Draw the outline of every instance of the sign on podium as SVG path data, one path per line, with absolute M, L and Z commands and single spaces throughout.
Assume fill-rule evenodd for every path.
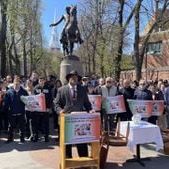
M 60 115 L 60 155 L 61 159 L 60 164 L 60 169 L 83 167 L 89 166 L 87 167 L 94 167 L 98 169 L 99 169 L 100 159 L 99 160 L 100 154 L 100 114 L 96 113 L 89 113 L 79 112 L 75 112 L 72 114 L 64 114 L 64 113 Z M 66 145 L 71 144 L 79 144 L 81 143 L 89 143 L 91 147 L 91 152 L 89 157 L 80 157 L 66 158 Z

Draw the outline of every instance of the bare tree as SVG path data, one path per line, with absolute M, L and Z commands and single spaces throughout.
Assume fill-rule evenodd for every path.
M 12 0 L 14 1 L 9 1 L 7 11 L 8 24 L 7 41 L 8 64 L 10 72 L 13 74 L 14 73 L 18 73 L 20 74 L 23 67 L 23 73 L 26 77 L 29 73 L 29 72 L 36 68 L 39 63 L 40 58 L 42 58 L 43 52 L 43 42 L 41 28 L 40 18 L 41 14 L 40 10 L 41 0 Z
M 7 14 L 6 16 L 7 8 L 7 1 L 0 0 L 0 14 L 1 18 L 0 19 L 1 19 L 0 28 L 0 49 L 1 65 L 1 75 L 3 78 L 6 74 L 6 39 L 7 23 Z
M 145 52 L 147 44 L 152 33 L 156 28 L 156 27 L 169 21 L 168 19 L 164 20 L 163 19 L 164 14 L 166 10 L 169 5 L 169 0 L 166 0 L 162 1 L 162 8 L 163 9 L 159 10 L 157 18 L 153 21 L 153 23 L 150 27 L 148 32 L 144 35 L 144 36 L 140 41 L 140 20 L 140 12 L 142 1 L 138 0 L 138 5 L 135 11 L 135 32 L 134 49 L 135 67 L 136 75 L 136 79 L 139 80 L 141 79 L 142 66 Z M 141 47 L 140 49 L 139 44 L 141 41 Z
M 127 29 L 133 17 L 135 11 L 138 5 L 139 1 L 132 3 L 128 3 L 131 1 L 121 0 L 115 0 L 111 1 L 105 0 L 101 1 L 99 0 L 87 1 L 90 5 L 85 8 L 85 12 L 83 12 L 83 20 L 85 20 L 83 28 L 83 34 L 85 31 L 88 36 L 86 36 L 85 41 L 91 43 L 87 43 L 87 47 L 86 54 L 89 50 L 88 63 L 92 62 L 92 66 L 97 64 L 97 67 L 93 69 L 94 73 L 97 72 L 103 76 L 107 74 L 110 75 L 114 74 L 115 78 L 118 80 L 120 76 L 121 68 L 121 62 L 123 54 L 125 38 L 126 40 L 128 33 Z M 98 67 L 100 69 L 98 72 Z

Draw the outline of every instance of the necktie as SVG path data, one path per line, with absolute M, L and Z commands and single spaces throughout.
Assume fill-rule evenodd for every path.
M 108 96 L 110 96 L 110 88 L 107 88 L 108 92 Z
M 76 92 L 75 87 L 72 88 L 73 94 L 73 99 L 76 99 Z

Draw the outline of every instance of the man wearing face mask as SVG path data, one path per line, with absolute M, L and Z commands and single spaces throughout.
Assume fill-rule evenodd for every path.
M 120 113 L 118 116 L 122 121 L 131 120 L 132 115 L 132 111 L 131 113 L 127 100 L 128 99 L 133 99 L 134 95 L 134 93 L 135 89 L 131 88 L 130 83 L 131 82 L 127 79 L 126 78 L 123 82 L 123 88 L 120 89 L 120 92 L 124 97 L 125 104 L 126 108 L 126 112 L 124 113 Z
M 140 80 L 138 88 L 136 89 L 134 95 L 134 99 L 139 100 L 153 100 L 152 96 L 152 92 L 151 91 L 147 89 L 147 86 L 145 80 Z M 149 117 L 148 119 L 144 118 L 146 120 L 147 120 L 152 123 L 156 123 L 153 121 L 155 120 L 151 118 L 153 117 Z
M 78 81 L 80 77 L 76 71 L 71 71 L 68 75 L 67 73 L 66 79 L 68 82 L 68 84 L 59 88 L 55 102 L 56 108 L 58 114 L 65 113 L 77 112 L 81 111 L 85 111 L 89 112 L 92 108 L 91 109 L 91 104 L 89 101 L 87 93 L 84 87 L 79 84 Z M 88 151 L 87 144 L 77 144 L 78 153 L 80 157 L 84 157 L 88 156 Z M 71 158 L 72 156 L 72 145 L 67 145 L 66 148 L 66 156 L 67 158 Z
M 134 99 L 139 100 L 154 100 L 152 98 L 152 94 L 150 90 L 147 89 L 147 86 L 145 80 L 140 80 L 138 88 L 136 89 L 134 95 Z

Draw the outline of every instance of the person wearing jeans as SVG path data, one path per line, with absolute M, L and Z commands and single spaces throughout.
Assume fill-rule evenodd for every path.
M 15 128 L 18 126 L 18 127 L 20 131 L 20 142 L 24 142 L 25 128 L 25 106 L 23 102 L 21 101 L 20 97 L 23 96 L 27 96 L 28 94 L 26 90 L 21 87 L 20 82 L 20 78 L 19 76 L 15 76 L 14 78 L 13 85 L 7 92 L 5 96 L 5 100 L 4 101 L 5 105 L 4 105 L 6 112 L 8 112 L 9 125 L 8 130 L 8 138 L 7 143 L 13 141 L 14 137 L 13 133 Z

